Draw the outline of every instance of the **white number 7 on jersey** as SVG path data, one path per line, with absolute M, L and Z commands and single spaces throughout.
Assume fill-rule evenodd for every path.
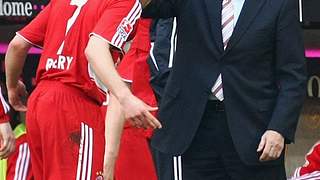
M 80 12 L 82 8 L 87 2 L 89 0 L 71 0 L 70 5 L 74 5 L 78 7 L 77 8 L 70 19 L 68 20 L 66 29 L 65 33 L 65 37 L 75 22 L 80 13 Z M 58 55 L 61 55 L 64 45 L 64 41 L 63 41 L 59 48 L 57 52 Z

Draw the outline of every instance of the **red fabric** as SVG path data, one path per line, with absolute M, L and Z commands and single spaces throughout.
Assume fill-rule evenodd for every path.
M 146 51 L 149 51 L 151 47 L 150 41 L 151 43 L 150 36 L 150 28 L 152 21 L 152 19 L 143 19 L 141 18 L 137 26 L 136 36 L 135 36 L 133 41 L 131 45 L 131 48 L 134 49 L 138 49 Z
M 9 112 L 10 108 L 6 101 L 5 100 L 3 96 L 1 90 L 1 86 L 0 88 L 0 103 L 1 101 L 0 106 L 0 123 L 5 123 L 9 121 L 9 117 L 7 113 Z
M 112 49 L 112 54 L 116 62 L 121 49 L 129 36 L 133 30 L 134 25 L 141 12 L 141 7 L 138 0 L 127 0 L 123 1 L 115 0 L 102 1 L 94 0 L 88 0 L 81 8 L 79 13 L 77 5 L 70 5 L 70 1 L 60 0 L 51 0 L 47 7 L 28 25 L 17 33 L 27 41 L 38 46 L 43 46 L 43 50 L 38 67 L 36 79 L 37 83 L 43 80 L 56 80 L 73 86 L 79 88 L 92 98 L 101 103 L 105 100 L 105 96 L 96 85 L 93 78 L 88 74 L 88 62 L 85 56 L 84 52 L 88 42 L 90 34 L 94 34 L 98 37 L 108 42 L 119 50 Z M 74 23 L 69 23 L 70 27 L 67 32 L 67 22 L 73 22 L 71 17 L 75 17 Z M 78 0 L 73 2 L 79 3 Z
M 104 139 L 104 120 L 105 114 L 101 112 L 101 107 L 88 98 L 82 91 L 76 88 L 69 86 L 57 81 L 41 81 L 28 99 L 28 109 L 26 117 L 27 121 L 27 134 L 28 142 L 30 146 L 32 166 L 35 179 L 51 180 L 72 179 L 76 179 L 77 174 L 84 175 L 85 179 L 90 179 L 94 180 L 101 175 L 103 169 L 104 149 L 105 140 Z M 87 178 L 88 173 L 91 173 L 90 178 Z M 90 169 L 90 163 L 92 166 Z
M 0 105 L 0 123 L 5 123 L 9 122 L 10 119 L 7 113 L 6 114 L 3 106 L 4 105 Z
M 118 66 L 117 68 L 119 73 L 123 79 L 132 82 L 133 80 L 135 64 L 139 61 L 143 61 L 142 62 L 146 61 L 149 54 L 149 51 L 151 47 L 150 41 L 150 28 L 152 20 L 150 19 L 140 19 L 137 25 L 136 32 L 135 36 L 132 42 L 129 50 L 125 55 L 121 62 Z M 149 78 L 150 75 L 146 74 L 140 78 Z M 139 72 L 135 72 L 136 74 L 138 73 L 139 75 Z
M 132 127 L 128 128 L 127 126 L 124 130 L 121 141 L 120 149 L 116 165 L 115 174 L 115 180 L 157 180 L 156 173 L 151 153 L 149 147 L 148 139 L 145 136 L 141 131 Z
M 152 157 L 149 146 L 149 139 L 152 133 L 151 129 L 146 130 L 133 127 L 127 122 L 125 126 L 121 141 L 119 155 L 116 166 L 115 177 L 116 180 L 157 180 L 156 173 Z M 157 106 L 157 103 L 151 87 L 149 83 L 150 73 L 147 62 L 147 58 L 149 54 L 150 44 L 149 29 L 151 24 L 150 20 L 143 20 L 139 22 L 136 36 L 134 39 L 130 49 L 118 67 L 118 71 L 123 78 L 132 81 L 131 88 L 133 94 L 151 106 Z
M 18 178 L 28 180 L 33 180 L 34 178 L 32 173 L 32 169 L 30 159 L 30 153 L 28 143 L 27 145 L 26 135 L 23 135 L 16 139 L 16 148 L 14 152 L 9 156 L 7 163 L 7 176 L 6 180 L 14 180 Z
M 306 162 L 304 166 L 302 168 L 301 166 L 300 173 L 299 171 L 300 176 L 311 173 L 316 171 L 320 171 L 320 141 L 314 145 L 306 156 Z

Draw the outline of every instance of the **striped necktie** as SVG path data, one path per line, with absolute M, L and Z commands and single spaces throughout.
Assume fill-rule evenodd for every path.
M 221 20 L 222 26 L 222 34 L 223 40 L 224 50 L 226 49 L 229 41 L 232 35 L 234 28 L 234 8 L 232 2 L 232 0 L 223 0 L 222 5 L 222 22 Z M 211 91 L 212 91 L 213 95 L 219 100 L 222 101 L 224 100 L 223 89 L 222 78 L 220 73 L 219 75 Z

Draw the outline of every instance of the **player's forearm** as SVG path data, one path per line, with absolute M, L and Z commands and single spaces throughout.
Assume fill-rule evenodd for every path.
M 109 48 L 109 44 L 101 39 L 97 37 L 93 36 L 92 35 L 89 41 L 85 52 L 88 60 L 94 71 L 99 78 L 108 88 L 120 101 L 126 97 L 132 95 L 129 89 L 122 80 L 122 79 L 117 72 L 114 65 L 114 62 L 111 55 Z
M 28 43 L 18 36 L 16 36 L 10 43 L 8 47 L 8 49 L 5 58 L 6 83 L 8 88 L 11 88 L 16 86 L 22 72 L 25 61 L 28 51 L 31 47 L 31 44 Z
M 124 115 L 122 111 L 121 106 L 119 102 L 115 97 L 111 95 L 107 111 L 105 127 L 105 135 L 106 145 L 105 154 L 106 160 L 115 159 L 118 155 L 121 137 L 122 132 L 125 121 Z

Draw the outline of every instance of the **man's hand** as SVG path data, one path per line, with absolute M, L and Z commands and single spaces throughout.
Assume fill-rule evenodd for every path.
M 6 158 L 14 151 L 15 147 L 15 138 L 13 133 L 9 122 L 5 122 L 7 123 L 1 123 L 0 126 L 0 159 L 4 159 Z
M 123 108 L 125 114 L 125 118 L 127 119 L 131 119 L 132 120 L 134 125 L 138 127 L 148 128 L 149 127 L 156 129 L 157 128 L 162 128 L 161 124 L 150 112 L 158 110 L 158 108 L 156 107 L 151 107 L 149 106 L 133 95 L 132 94 L 128 96 L 127 96 L 120 100 L 120 102 Z
M 284 138 L 282 135 L 275 131 L 271 130 L 267 130 L 261 138 L 261 140 L 257 150 L 257 152 L 261 152 L 263 150 L 262 154 L 259 159 L 263 162 L 266 161 L 275 160 L 279 158 L 284 148 Z
M 21 111 L 23 112 L 27 110 L 27 108 L 23 101 L 23 99 L 26 99 L 27 93 L 25 85 L 20 81 L 19 80 L 15 87 L 8 87 L 8 94 L 9 102 L 13 108 L 17 111 Z

